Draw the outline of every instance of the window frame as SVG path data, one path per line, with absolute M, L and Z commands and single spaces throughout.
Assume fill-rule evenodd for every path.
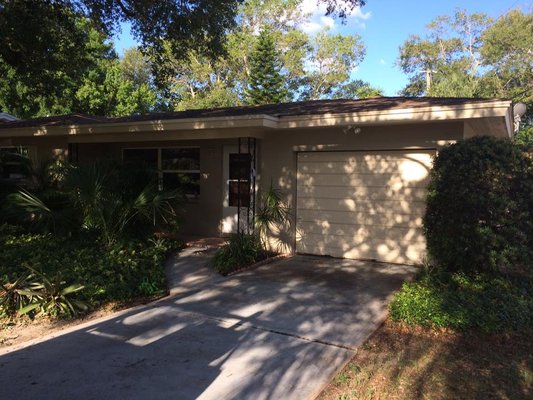
M 163 190 L 163 177 L 165 173 L 170 174 L 199 174 L 200 178 L 199 183 L 200 186 L 201 176 L 201 168 L 195 170 L 173 169 L 163 169 L 163 159 L 162 154 L 164 149 L 198 149 L 198 161 L 199 167 L 201 162 L 201 150 L 200 146 L 163 146 L 159 147 L 153 146 L 144 146 L 140 147 L 127 147 L 121 148 L 121 159 L 124 164 L 124 155 L 125 151 L 130 150 L 157 150 L 157 166 L 158 182 L 159 190 Z M 201 194 L 197 196 L 186 194 L 184 195 L 189 201 L 198 200 Z
M 0 146 L 0 152 L 3 150 L 10 149 L 14 149 L 15 151 L 11 153 L 16 154 L 21 154 L 17 152 L 16 151 L 18 149 L 24 149 L 25 153 L 26 154 L 22 154 L 22 155 L 26 157 L 30 157 L 30 150 L 29 146 L 21 146 L 8 145 L 4 146 Z M 12 177 L 4 178 L 0 175 L 0 181 L 6 182 L 21 183 L 25 181 L 26 181 L 27 177 L 22 176 L 13 178 Z M 6 162 L 2 164 L 9 165 L 23 165 L 23 163 L 21 162 L 16 162 L 10 161 L 12 162 Z

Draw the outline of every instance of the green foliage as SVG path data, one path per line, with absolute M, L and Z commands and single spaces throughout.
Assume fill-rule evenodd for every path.
M 533 259 L 533 166 L 533 160 L 520 150 L 520 148 L 509 141 L 486 137 L 477 137 L 456 143 L 440 151 L 435 160 L 428 190 L 427 207 L 424 219 L 424 226 L 429 254 L 437 265 L 451 271 L 492 271 L 517 266 L 530 266 Z
M 326 31 L 322 32 L 316 37 L 298 30 L 298 25 L 310 21 L 310 16 L 302 13 L 299 0 L 271 0 L 265 1 L 245 0 L 238 10 L 238 25 L 228 32 L 223 54 L 213 59 L 198 51 L 189 51 L 186 56 L 177 58 L 172 52 L 170 44 L 165 44 L 165 54 L 162 60 L 157 59 L 157 68 L 164 70 L 167 77 L 163 85 L 169 88 L 168 97 L 176 110 L 200 108 L 235 106 L 246 103 L 248 99 L 247 92 L 251 84 L 252 57 L 259 39 L 257 33 L 264 27 L 268 27 L 282 66 L 280 70 L 283 80 L 283 87 L 289 94 L 288 100 L 300 100 L 324 98 L 330 97 L 344 85 L 349 83 L 350 75 L 353 70 L 361 61 L 364 55 L 364 46 L 359 36 L 333 35 Z
M 110 247 L 95 236 L 88 233 L 67 238 L 59 235 L 47 234 L 27 234 L 20 228 L 5 225 L 0 227 L 0 264 L 3 276 L 0 281 L 4 287 L 10 287 L 18 281 L 15 288 L 27 287 L 27 282 L 36 282 L 47 287 L 46 294 L 41 293 L 43 299 L 49 299 L 49 294 L 55 292 L 57 296 L 69 286 L 60 282 L 79 282 L 83 284 L 84 289 L 76 292 L 76 299 L 86 304 L 91 308 L 112 301 L 124 301 L 139 297 L 161 294 L 166 291 L 166 281 L 163 265 L 164 260 L 168 252 L 179 248 L 179 243 L 162 240 L 128 240 Z M 10 300 L 10 305 L 4 313 L 12 313 L 29 304 L 26 299 L 17 304 Z M 45 284 L 43 277 L 38 274 L 30 279 L 25 265 L 31 265 L 33 269 L 43 274 L 50 283 Z M 42 305 L 46 309 L 61 310 L 62 306 L 50 308 L 52 303 L 48 301 Z M 76 289 L 71 287 L 62 294 L 70 298 L 70 291 Z M 33 287 L 37 293 L 45 289 L 38 287 Z M 19 281 L 19 277 L 26 277 Z
M 260 239 L 257 235 L 237 234 L 232 234 L 225 245 L 217 251 L 213 259 L 213 264 L 216 271 L 223 275 L 226 275 L 231 272 L 251 265 L 267 257 L 262 248 Z
M 364 58 L 365 52 L 365 47 L 362 43 L 361 39 L 358 35 L 346 36 L 339 34 L 332 35 L 326 31 L 322 31 L 315 36 L 313 42 L 312 51 L 309 56 L 309 60 L 313 68 L 306 72 L 303 78 L 304 84 L 302 99 L 314 100 L 333 96 L 336 89 L 349 82 L 350 74 L 358 63 Z
M 95 67 L 86 73 L 77 89 L 75 109 L 94 115 L 117 116 L 122 116 L 145 113 L 157 110 L 160 94 L 154 87 L 151 75 L 151 69 L 148 61 L 138 49 L 133 48 L 125 51 L 124 56 L 121 60 L 115 58 L 99 60 Z
M 261 197 L 261 201 L 255 216 L 255 224 L 259 236 L 265 249 L 267 248 L 266 238 L 272 227 L 278 227 L 290 222 L 291 218 L 291 211 L 290 209 L 283 200 L 281 191 L 273 187 L 272 182 L 269 188 Z
M 88 310 L 87 304 L 77 299 L 75 293 L 79 292 L 85 288 L 82 285 L 76 284 L 67 285 L 66 281 L 62 280 L 60 273 L 55 276 L 50 278 L 45 274 L 28 267 L 31 272 L 29 276 L 25 278 L 25 287 L 18 289 L 18 294 L 27 298 L 27 305 L 17 310 L 19 315 L 51 316 L 53 317 L 66 316 L 71 317 Z
M 489 276 L 469 276 L 462 273 L 444 274 L 426 273 L 413 282 L 404 283 L 402 289 L 396 296 L 390 306 L 390 314 L 393 320 L 419 325 L 443 328 L 468 329 L 482 330 L 487 332 L 530 329 L 533 325 L 533 278 L 509 278 Z
M 333 98 L 338 99 L 362 99 L 383 96 L 383 91 L 381 88 L 373 87 L 368 83 L 361 80 L 356 80 L 342 85 L 337 88 L 334 92 Z
M 157 226 L 173 230 L 177 229 L 178 215 L 184 196 L 178 190 L 160 191 L 157 185 L 157 175 L 153 172 L 107 162 L 96 162 L 77 166 L 64 165 L 59 168 L 51 164 L 41 170 L 42 176 L 34 178 L 28 188 L 18 189 L 7 197 L 1 211 L 4 220 L 20 224 L 35 232 L 53 232 L 61 234 L 75 234 L 83 230 L 94 230 L 108 246 L 128 237 L 145 236 Z
M 530 148 L 533 147 L 533 125 L 530 120 L 530 122 L 526 125 L 521 127 L 518 132 L 515 133 L 515 141 L 517 144 L 525 146 Z
M 493 89 L 496 96 L 510 98 L 517 102 L 524 102 L 530 107 L 530 113 L 533 106 L 533 55 L 531 51 L 533 44 L 533 13 L 524 13 L 519 10 L 511 10 L 500 18 L 483 32 L 481 39 L 483 43 L 480 51 L 484 65 L 491 66 L 494 80 L 497 84 Z
M 13 315 L 15 314 L 27 306 L 31 299 L 30 297 L 21 293 L 26 287 L 26 283 L 28 279 L 28 276 L 24 275 L 12 282 L 3 282 L 4 279 L 0 279 L 0 317 L 6 315 Z
M 403 71 L 410 76 L 410 82 L 402 93 L 406 95 L 419 95 L 453 97 L 490 97 L 509 98 L 517 102 L 525 102 L 530 110 L 533 106 L 533 57 L 530 50 L 533 45 L 533 15 L 519 10 L 511 10 L 494 21 L 484 14 L 478 13 L 468 14 L 463 10 L 457 9 L 453 16 L 439 16 L 427 26 L 428 34 L 423 38 L 419 36 L 412 36 L 401 46 L 398 64 Z
M 272 35 L 267 29 L 263 28 L 260 33 L 255 49 L 251 56 L 250 65 L 250 79 L 248 94 L 248 103 L 254 105 L 280 103 L 288 100 L 288 94 L 281 71 L 282 67 L 281 61 Z

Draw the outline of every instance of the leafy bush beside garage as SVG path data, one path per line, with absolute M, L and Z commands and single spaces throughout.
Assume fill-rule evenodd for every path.
M 429 187 L 424 226 L 431 263 L 415 282 L 406 282 L 391 304 L 390 308 L 392 320 L 431 327 L 480 330 L 488 332 L 531 329 L 533 325 L 533 272 L 531 267 L 533 258 L 533 159 L 518 146 L 509 141 L 486 137 L 477 137 L 459 142 L 444 149 L 436 157 Z
M 428 191 L 427 208 L 424 220 L 424 226 L 429 254 L 435 264 L 449 271 L 486 271 L 495 272 L 502 268 L 513 266 L 528 267 L 533 260 L 533 160 L 518 146 L 509 141 L 488 137 L 475 137 L 452 145 L 440 151 L 435 160 Z

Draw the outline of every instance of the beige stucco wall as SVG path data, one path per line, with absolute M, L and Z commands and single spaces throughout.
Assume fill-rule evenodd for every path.
M 430 123 L 372 126 L 362 126 L 359 131 L 349 128 L 337 128 L 285 129 L 281 130 L 263 129 L 264 138 L 258 140 L 257 168 L 259 189 L 264 189 L 272 182 L 274 186 L 281 189 L 294 214 L 295 210 L 296 184 L 296 163 L 298 151 L 380 150 L 414 148 L 436 149 L 447 142 L 461 139 L 465 134 L 464 122 L 449 122 L 447 123 Z M 237 139 L 171 140 L 163 140 L 159 137 L 158 140 L 115 143 L 77 143 L 78 158 L 80 162 L 101 158 L 121 159 L 121 148 L 131 147 L 200 146 L 201 163 L 201 194 L 198 201 L 186 203 L 182 229 L 184 233 L 196 235 L 219 235 L 222 215 L 223 191 L 222 183 L 223 163 L 223 145 L 237 145 Z M 46 160 L 58 154 L 67 152 L 69 137 L 62 137 L 32 137 L 12 139 L 0 139 L 0 145 L 22 145 L 31 147 L 39 160 Z M 272 237 L 277 244 L 282 244 L 281 250 L 292 251 L 295 243 L 295 230 L 294 225 L 287 227 Z M 239 135 L 246 136 L 246 132 L 238 132 Z
M 270 238 L 273 246 L 290 251 L 294 250 L 296 234 L 295 215 L 297 152 L 302 151 L 332 151 L 355 150 L 387 150 L 412 148 L 437 149 L 447 143 L 461 139 L 464 134 L 464 125 L 461 121 L 451 123 L 431 123 L 407 125 L 362 127 L 359 129 L 331 128 L 327 129 L 321 128 L 302 130 L 279 131 L 271 132 L 262 140 L 261 153 L 262 186 L 267 185 L 271 182 L 282 191 L 288 204 L 291 208 L 293 223 L 278 232 L 274 232 Z
M 18 138 L 0 138 L 0 147 L 7 146 L 22 146 L 28 148 L 30 155 L 34 162 L 38 163 L 47 161 L 54 158 L 68 158 L 68 143 L 66 137 L 20 137 Z

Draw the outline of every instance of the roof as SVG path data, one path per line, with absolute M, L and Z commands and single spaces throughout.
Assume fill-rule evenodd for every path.
M 5 122 L 9 122 L 19 120 L 18 118 L 10 114 L 2 112 L 0 112 L 0 123 Z
M 153 113 L 123 117 L 100 117 L 81 114 L 74 114 L 12 121 L 6 122 L 0 121 L 0 129 L 34 127 L 44 127 L 82 125 L 109 123 L 118 123 L 188 119 L 201 118 L 242 117 L 246 116 L 265 115 L 276 117 L 307 115 L 337 114 L 402 109 L 410 109 L 428 107 L 459 106 L 469 104 L 503 101 L 500 99 L 448 98 L 420 97 L 416 98 L 410 97 L 376 97 L 367 99 L 356 100 L 346 99 L 306 101 L 287 103 L 252 106 L 243 106 L 224 108 L 190 110 L 177 112 Z

